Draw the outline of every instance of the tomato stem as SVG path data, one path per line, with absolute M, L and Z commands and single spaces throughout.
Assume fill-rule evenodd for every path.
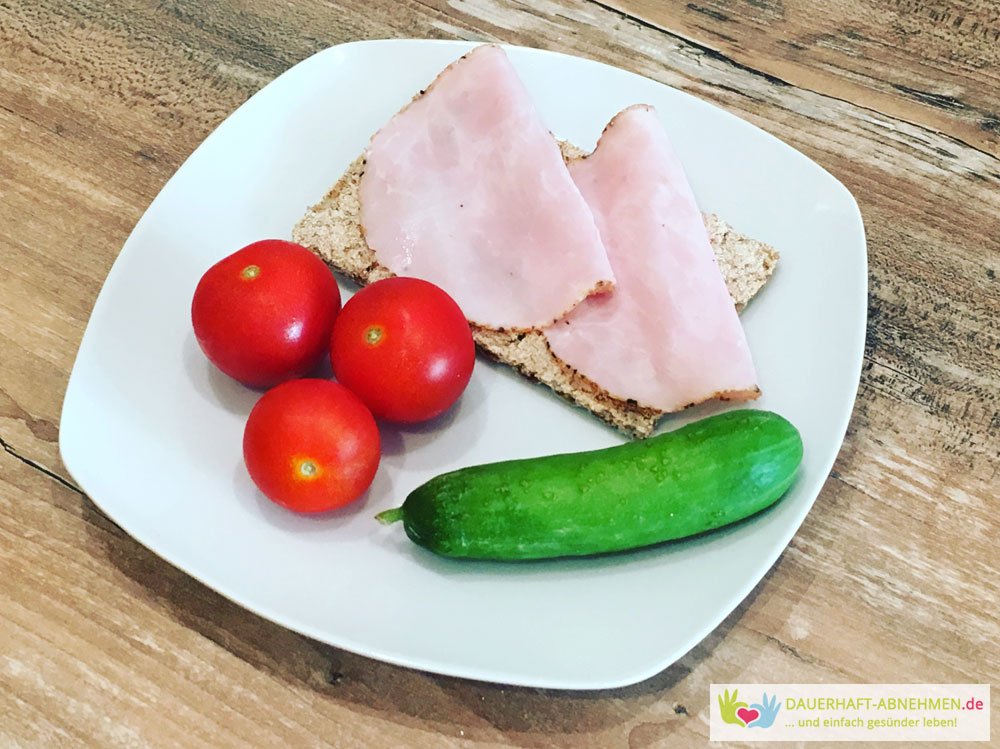
M 260 267 L 254 263 L 243 268 L 240 274 L 243 280 L 253 280 L 259 276 L 261 271 Z
M 375 517 L 380 523 L 389 524 L 396 522 L 403 519 L 403 507 L 397 507 L 378 513 Z

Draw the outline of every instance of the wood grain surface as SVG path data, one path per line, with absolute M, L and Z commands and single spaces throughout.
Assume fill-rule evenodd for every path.
M 837 0 L 821 5 L 794 0 L 699 0 L 695 3 L 477 0 L 372 1 L 160 0 L 0 0 L 0 545 L 0 746 L 264 746 L 687 747 L 707 744 L 708 687 L 711 682 L 995 682 L 1000 673 L 998 471 L 1000 464 L 1000 85 L 1000 11 L 988 0 Z M 495 40 L 559 50 L 615 64 L 705 98 L 774 134 L 825 166 L 856 195 L 870 241 L 870 316 L 863 377 L 845 446 L 817 503 L 787 550 L 747 600 L 683 660 L 643 684 L 597 693 L 558 692 L 475 683 L 390 666 L 316 643 L 249 614 L 157 558 L 104 518 L 73 484 L 58 457 L 59 412 L 76 350 L 101 284 L 132 226 L 184 158 L 224 117 L 261 86 L 309 54 L 341 41 L 387 36 Z
M 1000 8 L 994 0 L 956 0 L 943 3 L 925 0 L 843 0 L 821 3 L 806 0 L 702 0 L 686 3 L 662 2 L 655 0 L 608 0 L 604 4 L 718 52 L 737 62 L 790 84 L 842 99 L 949 135 L 995 156 L 1000 155 Z

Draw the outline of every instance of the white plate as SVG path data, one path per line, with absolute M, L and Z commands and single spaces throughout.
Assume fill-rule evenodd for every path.
M 357 653 L 429 671 L 513 684 L 583 690 L 634 683 L 670 665 L 709 633 L 754 587 L 794 535 L 828 475 L 844 435 L 859 380 L 866 315 L 866 248 L 860 212 L 846 188 L 805 156 L 721 109 L 631 73 L 561 54 L 510 47 L 508 53 L 556 136 L 590 147 L 612 115 L 637 101 L 656 105 L 690 175 L 700 204 L 783 253 L 777 274 L 743 316 L 765 396 L 755 406 L 780 412 L 800 428 L 805 444 L 805 460 L 795 488 L 775 508 L 737 527 L 686 542 L 611 557 L 523 564 L 473 563 L 442 560 L 410 544 L 399 526 L 383 527 L 372 519 L 375 512 L 400 503 L 410 489 L 439 472 L 474 463 L 613 445 L 622 439 L 599 421 L 502 368 L 481 361 L 460 406 L 435 429 L 385 432 L 383 467 L 364 501 L 329 517 L 298 517 L 273 506 L 257 493 L 242 468 L 240 434 L 256 395 L 213 371 L 198 349 L 190 328 L 190 300 L 198 278 L 210 264 L 254 239 L 289 236 L 295 220 L 332 184 L 377 128 L 471 44 L 457 42 L 377 41 L 335 46 L 295 66 L 251 98 L 213 132 L 166 185 L 127 240 L 98 298 L 68 385 L 60 435 L 61 456 L 76 481 L 109 517 L 158 555 L 248 609 L 298 632 Z M 669 422 L 669 428 L 708 412 L 703 410 Z

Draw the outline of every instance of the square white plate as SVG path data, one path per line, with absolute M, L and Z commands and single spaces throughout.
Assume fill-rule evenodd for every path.
M 473 463 L 614 445 L 623 439 L 595 419 L 503 368 L 481 361 L 460 406 L 433 428 L 383 432 L 386 451 L 377 479 L 363 501 L 327 517 L 299 517 L 273 506 L 255 490 L 241 464 L 241 435 L 246 416 L 258 396 L 215 372 L 198 349 L 190 327 L 189 304 L 198 278 L 210 264 L 255 239 L 289 236 L 296 219 L 321 197 L 378 128 L 444 67 L 473 45 L 458 42 L 378 41 L 335 46 L 300 63 L 252 97 L 213 132 L 165 186 L 127 240 L 97 300 L 68 385 L 60 435 L 61 456 L 76 481 L 108 516 L 158 555 L 246 608 L 305 635 L 364 655 L 429 671 L 513 684 L 572 689 L 606 688 L 640 681 L 671 664 L 710 632 L 751 590 L 784 549 L 813 503 L 840 449 L 859 380 L 866 316 L 866 246 L 860 213 L 849 191 L 822 168 L 775 138 L 714 106 L 650 80 L 598 63 L 549 52 L 506 48 L 554 134 L 589 148 L 613 114 L 637 101 L 655 104 L 686 167 L 701 205 L 783 253 L 775 277 L 742 315 L 765 394 L 754 406 L 780 412 L 799 427 L 806 455 L 796 486 L 777 506 L 741 525 L 697 539 L 611 557 L 523 564 L 455 562 L 438 558 L 410 544 L 399 527 L 381 527 L 372 515 L 400 503 L 411 489 L 437 473 Z M 668 421 L 667 429 L 708 412 L 702 409 Z

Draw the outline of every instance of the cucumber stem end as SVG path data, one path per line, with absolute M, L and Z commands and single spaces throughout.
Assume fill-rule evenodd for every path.
M 403 519 L 403 507 L 397 507 L 378 513 L 375 517 L 381 524 L 390 524 Z

